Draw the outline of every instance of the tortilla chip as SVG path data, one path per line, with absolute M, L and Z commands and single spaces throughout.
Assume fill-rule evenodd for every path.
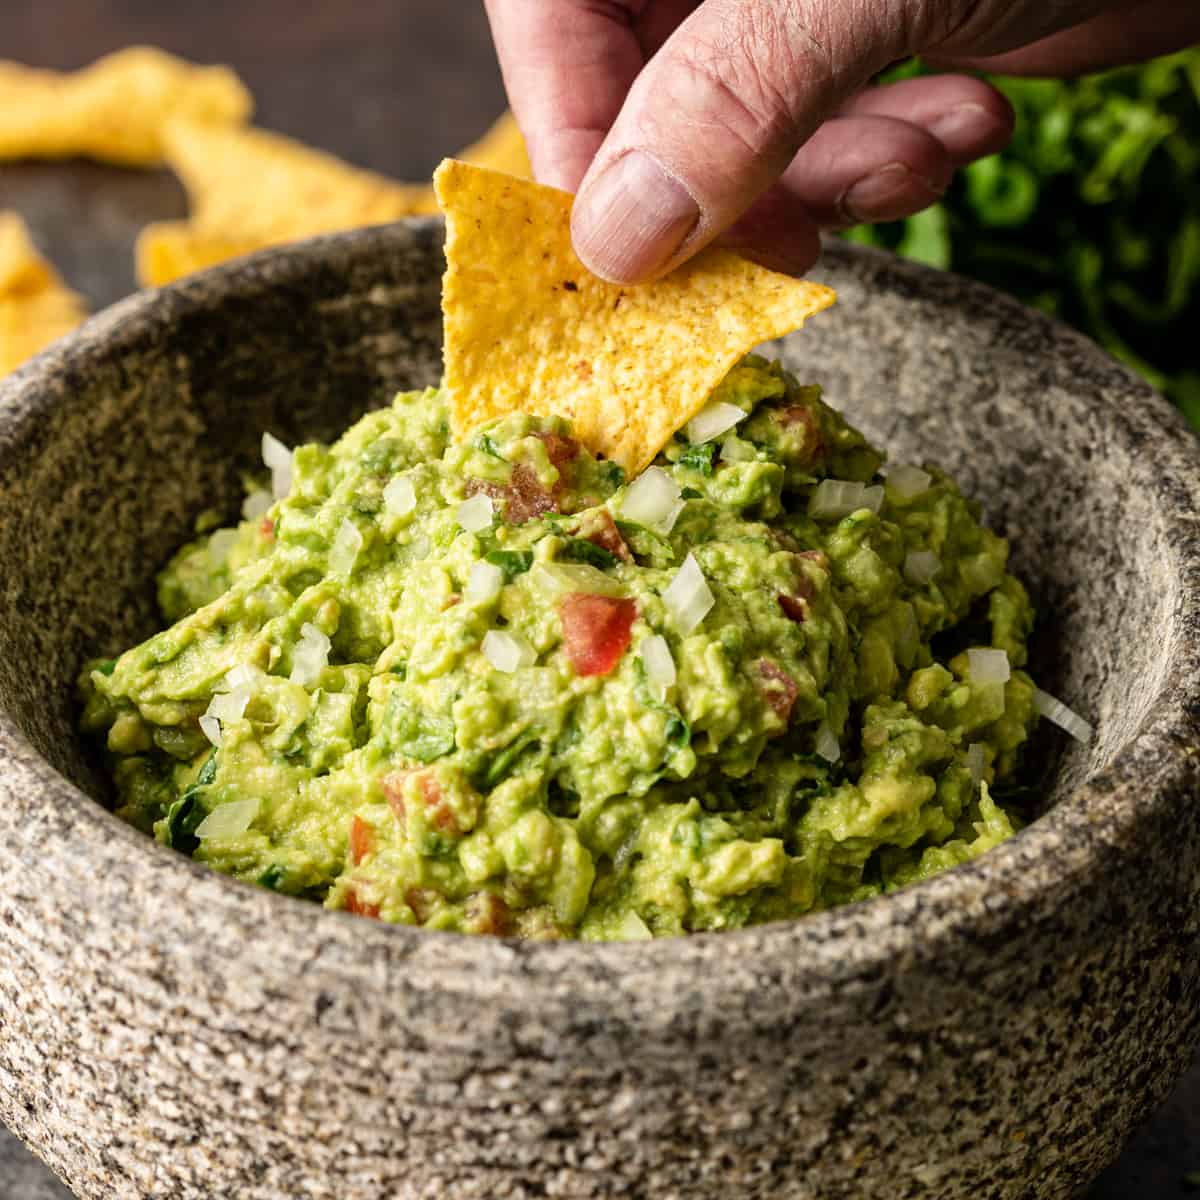
M 506 173 L 520 178 L 533 179 L 533 173 L 524 139 L 511 111 L 505 111 L 480 139 L 454 156 L 458 160 L 480 167 Z
M 136 248 L 137 276 L 143 286 L 161 286 L 183 276 L 257 250 L 321 234 L 440 211 L 432 186 L 403 184 L 350 165 L 333 156 L 284 137 L 255 129 L 219 129 L 183 120 L 171 126 L 166 135 L 168 159 L 188 190 L 193 215 L 189 221 L 152 224 L 141 231 Z M 462 156 L 472 162 L 527 175 L 531 173 L 524 143 L 512 114 L 506 112 Z
M 205 234 L 197 230 L 187 221 L 153 223 L 143 228 L 137 240 L 135 250 L 137 276 L 143 286 L 158 287 L 193 273 L 262 248 L 262 242 L 245 241 Z
M 584 445 L 620 464 L 630 476 L 643 470 L 677 431 L 700 410 L 728 371 L 757 344 L 801 327 L 806 318 L 834 303 L 833 290 L 764 269 L 726 250 L 710 247 L 662 280 L 635 286 L 612 285 L 588 273 L 572 251 L 569 226 L 572 195 L 449 159 L 439 166 L 433 182 L 447 219 L 447 268 L 443 288 L 445 374 L 455 435 L 462 439 L 481 423 L 514 411 L 568 416 Z
M 88 157 L 123 165 L 154 165 L 164 159 L 163 130 L 170 120 L 181 117 L 216 123 L 244 122 L 252 111 L 252 98 L 232 71 L 224 67 L 197 67 L 151 47 L 132 47 L 101 59 L 89 67 L 71 74 L 35 69 L 11 62 L 0 62 L 0 159 Z
M 184 121 L 173 122 L 166 131 L 167 161 L 181 179 L 189 195 L 192 225 L 199 232 L 223 237 L 241 244 L 269 245 L 360 226 L 383 223 L 411 214 L 423 188 L 397 183 L 386 177 L 352 167 L 335 157 L 280 135 L 259 130 Z
M 75 328 L 86 316 L 86 309 L 78 296 L 66 288 L 52 267 L 38 254 L 20 217 L 10 212 L 0 212 L 0 376 L 8 373 L 61 336 Z
M 7 297 L 17 293 L 31 293 L 47 287 L 56 279 L 54 272 L 38 253 L 20 216 L 13 211 L 0 211 L 0 297 Z

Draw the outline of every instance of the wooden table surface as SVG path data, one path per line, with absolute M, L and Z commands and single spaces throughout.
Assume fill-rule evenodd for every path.
M 54 0 L 48 3 L 7 3 L 0 29 L 0 56 L 43 66 L 71 69 L 127 44 L 150 43 L 202 62 L 224 62 L 234 66 L 257 98 L 257 122 L 334 152 L 353 162 L 407 180 L 425 180 L 440 157 L 474 140 L 504 107 L 504 94 L 478 0 L 371 0 L 298 4 L 290 0 L 209 0 L 202 4 L 165 3 L 161 0 Z M 185 214 L 183 193 L 169 173 L 126 171 L 87 163 L 0 165 L 0 207 L 14 207 L 26 215 L 40 244 L 76 289 L 98 308 L 133 290 L 132 244 L 142 224 Z M 1200 1170 L 1200 1062 L 1160 1112 L 1136 1137 L 1120 1160 L 1089 1192 L 1089 1200 L 1170 1200 L 1199 1192 L 1184 1177 Z M 0 1200 L 64 1200 L 70 1193 L 0 1127 Z

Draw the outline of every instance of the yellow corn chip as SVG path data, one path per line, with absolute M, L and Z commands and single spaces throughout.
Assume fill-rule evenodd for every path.
M 533 178 L 533 173 L 524 139 L 511 111 L 505 111 L 480 139 L 454 156 L 458 160 L 477 166 L 509 174 L 521 178 Z
M 138 237 L 135 250 L 137 275 L 143 286 L 152 287 L 162 286 L 179 278 L 262 248 L 262 242 L 248 240 L 244 242 L 198 231 L 189 221 L 156 222 L 143 228 Z
M 86 310 L 79 297 L 65 287 L 55 271 L 38 254 L 21 219 L 13 212 L 0 212 L 0 376 L 8 373 L 56 339 L 76 327 L 86 317 Z
M 12 211 L 0 211 L 0 297 L 7 297 L 19 293 L 31 293 L 46 287 L 55 280 L 54 272 L 38 253 L 20 216 Z
M 397 183 L 383 176 L 353 167 L 332 156 L 272 132 L 189 121 L 173 122 L 166 131 L 167 158 L 188 191 L 193 227 L 199 232 L 226 238 L 239 244 L 269 245 L 359 226 L 383 223 L 411 214 L 423 191 L 422 187 Z
M 137 275 L 143 286 L 161 286 L 183 276 L 257 250 L 319 234 L 440 211 L 432 186 L 398 183 L 281 136 L 254 129 L 222 129 L 183 120 L 171 126 L 166 135 L 168 159 L 188 190 L 193 215 L 189 221 L 155 223 L 143 229 L 136 246 Z M 530 169 L 524 143 L 511 113 L 504 113 L 480 140 L 461 153 L 468 161 L 528 176 Z
M 449 391 L 454 434 L 460 438 L 485 421 L 516 411 L 568 416 L 584 445 L 620 464 L 630 476 L 644 469 L 674 433 L 697 413 L 733 365 L 756 344 L 801 327 L 807 317 L 831 305 L 836 295 L 827 287 L 778 274 L 716 247 L 707 249 L 662 280 L 635 286 L 612 285 L 588 273 L 572 251 L 569 225 L 572 197 L 567 193 L 448 159 L 439 166 L 433 181 L 448 224 L 443 302 L 445 334 L 445 384 Z
M 0 62 L 0 155 L 1 159 L 87 157 L 124 165 L 153 165 L 163 160 L 162 132 L 169 120 L 179 117 L 214 123 L 244 122 L 252 110 L 252 98 L 233 72 L 224 67 L 197 67 L 151 47 L 133 47 L 105 57 L 80 72 L 66 73 L 35 69 L 11 62 Z

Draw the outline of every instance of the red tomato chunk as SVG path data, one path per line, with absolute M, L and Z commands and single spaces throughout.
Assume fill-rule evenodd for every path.
M 582 593 L 574 593 L 561 600 L 560 611 L 566 654 L 576 673 L 582 676 L 606 675 L 617 665 L 630 644 L 632 625 L 637 615 L 636 601 Z

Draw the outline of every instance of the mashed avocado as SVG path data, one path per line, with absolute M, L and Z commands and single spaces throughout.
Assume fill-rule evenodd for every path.
M 262 515 L 183 547 L 158 580 L 167 630 L 83 674 L 84 728 L 103 739 L 123 818 L 185 854 L 246 881 L 394 923 L 537 938 L 631 939 L 727 928 L 800 914 L 887 891 L 978 855 L 1013 832 L 988 787 L 1011 780 L 1036 715 L 1024 658 L 1033 615 L 1024 589 L 1005 569 L 1007 548 L 944 474 L 905 467 L 880 476 L 883 457 L 819 397 L 773 364 L 751 357 L 731 372 L 713 399 L 747 413 L 734 429 L 697 445 L 681 434 L 636 485 L 580 447 L 565 421 L 516 416 L 490 424 L 465 445 L 450 444 L 442 394 L 411 392 L 360 421 L 333 446 L 305 445 L 293 453 L 291 492 Z

